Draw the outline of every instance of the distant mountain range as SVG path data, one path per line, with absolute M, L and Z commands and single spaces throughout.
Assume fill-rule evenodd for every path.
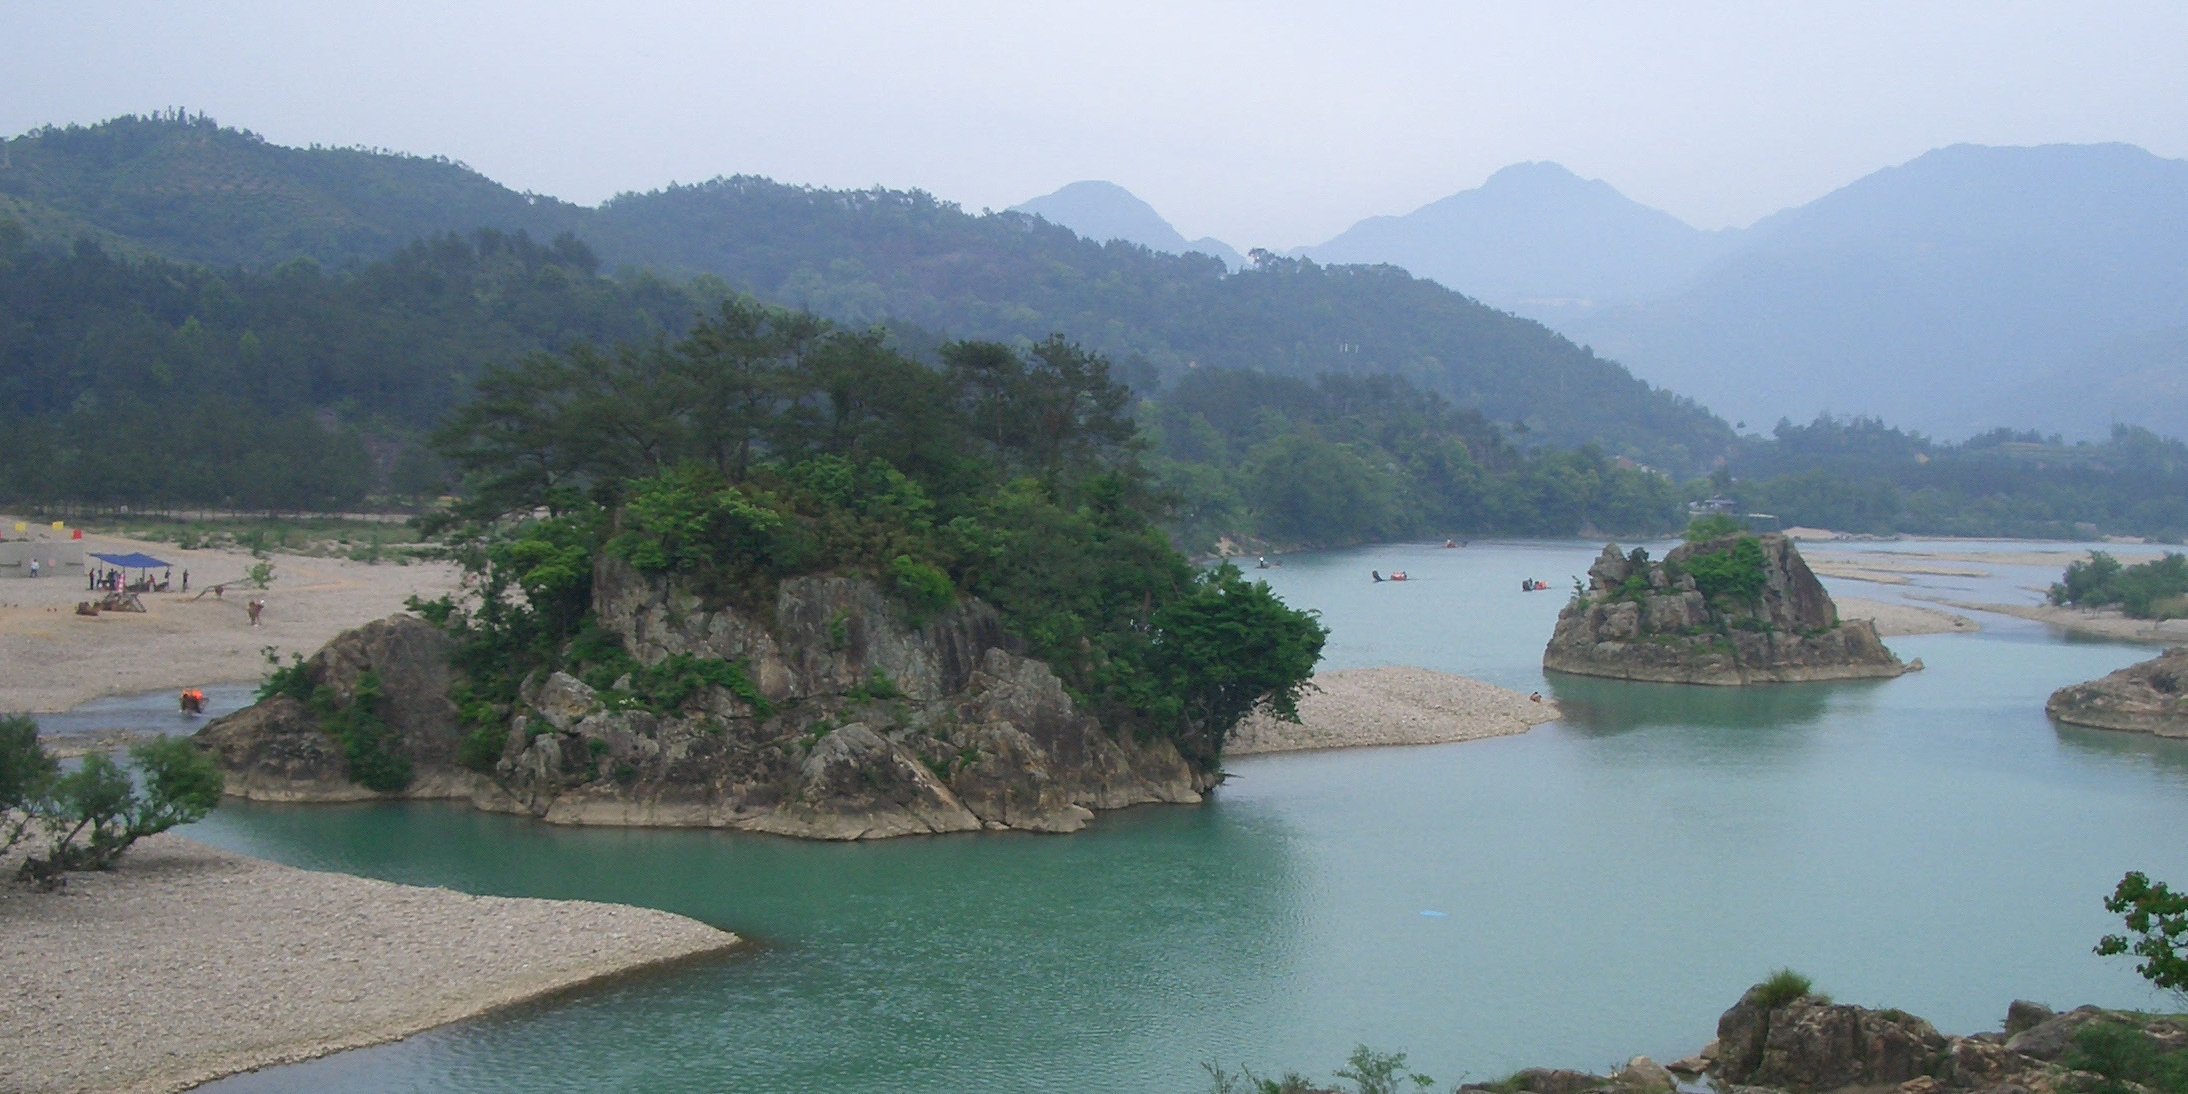
M 1189 241 L 1151 206 L 1122 187 L 1108 181 L 1079 181 L 1010 208 L 1014 211 L 1037 216 L 1069 229 L 1083 238 L 1098 241 L 1121 240 L 1170 254 L 1203 253 L 1223 260 L 1230 270 L 1245 266 L 1245 258 L 1224 242 L 1209 236 Z
M 2188 400 L 2166 396 L 2188 384 L 2188 163 L 2114 144 L 2004 148 L 1963 145 L 1939 149 L 1740 230 L 1703 232 L 1552 164 L 1523 164 L 1500 171 L 1483 185 L 1402 216 L 1373 218 L 1302 254 L 1319 262 L 1389 262 L 1500 307 L 1539 319 L 1662 385 L 1691 394 L 1727 416 L 1765 428 L 1781 416 L 1803 421 L 1822 411 L 1874 415 L 1951 438 L 2003 423 L 2090 436 L 2118 421 L 2188 435 Z
M 1204 367 L 1309 377 L 1328 372 L 1396 373 L 1500 422 L 1523 444 L 1600 444 L 1607 452 L 1685 473 L 1705 468 L 1733 442 L 1730 427 L 1696 402 L 1652 386 L 1535 322 L 1506 314 L 1398 269 L 1320 266 L 1282 257 L 1227 275 L 1225 256 L 1104 243 L 1023 211 L 975 215 L 920 191 L 834 191 L 740 176 L 616 197 L 595 209 L 511 190 L 453 161 L 355 150 L 286 148 L 204 119 L 167 116 L 34 131 L 0 145 L 0 244 L 15 230 L 47 245 L 87 241 L 113 252 L 259 270 L 301 260 L 419 294 L 430 279 L 389 277 L 382 259 L 420 237 L 488 228 L 550 242 L 559 260 L 537 277 L 591 276 L 595 255 L 636 296 L 648 297 L 647 275 L 688 281 L 699 299 L 735 290 L 859 326 L 886 321 L 916 349 L 940 338 L 1038 339 L 1057 332 L 1109 356 L 1135 385 L 1144 386 Z M 1109 209 L 1111 230 L 1179 246 L 1109 194 L 1080 188 L 1050 211 Z M 29 384 L 38 360 L 0 357 L 0 393 L 11 380 Z M 551 345 L 588 334 L 576 325 L 558 334 L 549 315 L 524 328 Z

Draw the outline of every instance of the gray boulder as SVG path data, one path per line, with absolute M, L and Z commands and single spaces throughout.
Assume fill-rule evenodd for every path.
M 2061 722 L 2106 729 L 2147 733 L 2163 737 L 2188 738 L 2188 646 L 2168 648 L 2161 656 L 2118 670 L 2100 679 L 2059 689 L 2047 700 L 2046 713 Z

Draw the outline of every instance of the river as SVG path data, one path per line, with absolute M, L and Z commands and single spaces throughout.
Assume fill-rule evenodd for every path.
M 1112 812 L 1074 837 L 981 834 L 840 845 L 714 832 L 558 828 L 439 804 L 285 807 L 229 803 L 189 834 L 218 845 L 294 864 L 476 892 L 628 902 L 687 914 L 755 939 L 743 953 L 443 1028 L 394 1044 L 212 1083 L 205 1091 L 466 1092 L 727 1091 L 1144 1094 L 1207 1090 L 1202 1061 L 1327 1076 L 1356 1042 L 1402 1051 L 1444 1085 L 1536 1064 L 1604 1069 L 1637 1052 L 1670 1059 L 1696 1050 L 1743 987 L 1786 964 L 1842 1000 L 1904 1007 L 1959 1033 L 1997 1027 L 2010 1000 L 2157 1006 L 2127 964 L 2091 955 L 2090 946 L 2115 923 L 2099 902 L 2126 869 L 2188 878 L 2188 745 L 2051 725 L 2041 711 L 2047 692 L 2150 656 L 2149 648 L 2059 639 L 2033 623 L 1985 615 L 1981 633 L 1890 640 L 1928 671 L 1890 681 L 1719 690 L 1544 677 L 1539 654 L 1569 585 L 1600 544 L 1477 542 L 1461 549 L 1383 547 L 1296 557 L 1260 576 L 1330 625 L 1329 667 L 1414 663 L 1555 696 L 1568 716 L 1521 736 L 1461 744 L 1244 758 L 1209 805 Z M 2052 571 L 1997 566 L 1989 578 L 1919 577 L 1903 588 L 1830 581 L 1835 593 L 2027 600 Z M 1368 569 L 1409 571 L 1406 584 L 1370 584 Z M 1522 577 L 1547 579 L 1558 592 L 1522 594 Z

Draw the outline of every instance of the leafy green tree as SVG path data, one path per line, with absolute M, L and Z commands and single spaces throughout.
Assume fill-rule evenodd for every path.
M 0 715 L 0 853 L 4 853 L 22 840 L 35 816 L 35 807 L 46 795 L 48 786 L 58 773 L 58 762 L 47 753 L 38 738 L 36 721 L 28 715 Z
M 1187 592 L 1156 612 L 1152 619 L 1156 634 L 1147 664 L 1155 679 L 1165 685 L 1179 721 L 1181 746 L 1207 761 L 1219 757 L 1227 736 L 1242 718 L 1260 708 L 1284 720 L 1297 721 L 1297 702 L 1327 638 L 1327 630 L 1313 616 L 1284 606 L 1265 582 L 1247 582 L 1236 568 L 1226 563 L 1201 572 Z
M 33 807 L 48 834 L 43 850 L 27 856 L 19 870 L 20 876 L 47 886 L 56 885 L 68 871 L 109 869 L 138 839 L 199 820 L 219 804 L 224 779 L 212 759 L 186 738 L 160 737 L 130 747 L 136 777 L 101 751 L 86 755 L 77 770 L 53 778 L 47 795 Z
M 1689 543 L 1699 543 L 1746 531 L 1745 523 L 1730 515 L 1722 513 L 1711 513 L 1692 518 L 1683 533 L 1683 539 Z
M 2155 986 L 2178 993 L 2188 993 L 2188 894 L 2175 893 L 2165 882 L 2153 882 L 2141 871 L 2127 873 L 2104 903 L 2107 910 L 2122 916 L 2129 935 L 2113 934 L 2101 938 L 2094 951 L 2103 956 L 2131 955 L 2142 959 L 2135 970 Z

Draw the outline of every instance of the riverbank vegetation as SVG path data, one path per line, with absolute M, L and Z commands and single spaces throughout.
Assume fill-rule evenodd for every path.
M 219 804 L 223 778 L 212 760 L 186 738 L 160 737 L 131 746 L 129 768 L 117 763 L 105 752 L 90 752 L 73 770 L 64 771 L 38 740 L 36 722 L 25 715 L 0 716 L 0 853 L 27 841 L 32 847 L 18 868 L 18 878 L 49 888 L 60 885 L 69 871 L 109 869 L 140 838 L 199 820 Z
M 984 599 L 1105 725 L 1175 741 L 1185 755 L 1212 764 L 1235 722 L 1258 706 L 1289 717 L 1325 638 L 1320 624 L 1230 568 L 1198 569 L 1172 547 L 1161 527 L 1166 505 L 1143 466 L 1127 390 L 1110 378 L 1106 360 L 1055 338 L 1024 349 L 993 343 L 947 343 L 936 369 L 899 354 L 878 332 L 842 332 L 811 316 L 731 300 L 679 342 L 533 356 L 486 374 L 478 395 L 436 434 L 438 452 L 465 475 L 466 497 L 430 522 L 480 582 L 478 599 L 418 606 L 458 635 L 469 684 L 459 703 L 485 748 L 527 674 L 547 665 L 585 670 L 615 661 L 614 641 L 589 616 L 595 560 L 604 554 L 643 573 L 667 576 L 715 606 L 734 605 L 765 620 L 781 580 L 818 572 L 866 575 L 916 624 L 966 595 Z
M 2188 618 L 2188 555 L 2170 552 L 2157 559 L 2125 566 L 2109 553 L 2094 550 L 2088 558 L 2070 562 L 2059 581 L 2050 587 L 2047 598 L 2054 605 L 2090 608 L 2117 607 L 2130 618 L 2147 619 Z

